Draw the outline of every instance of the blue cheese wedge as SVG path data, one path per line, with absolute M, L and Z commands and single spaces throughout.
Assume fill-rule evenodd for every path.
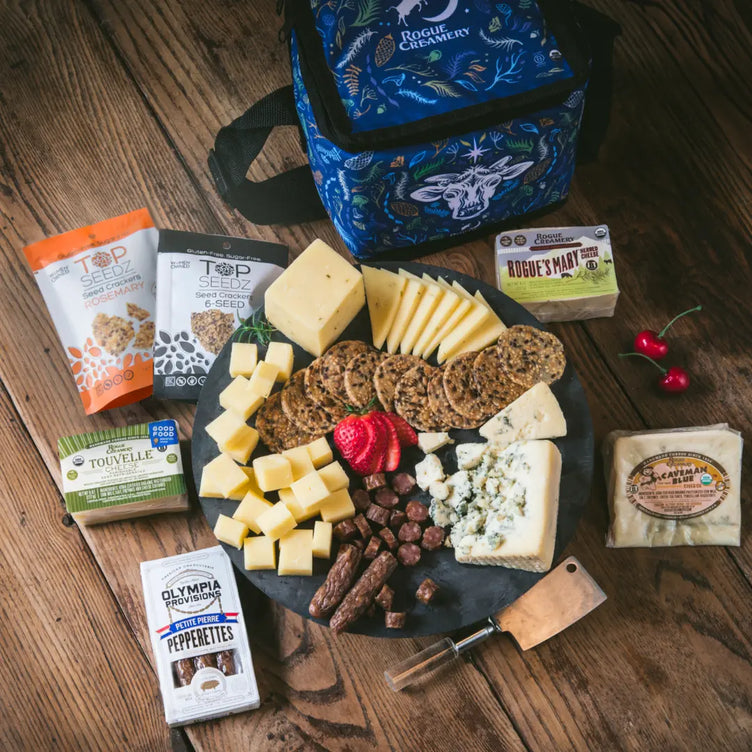
M 603 442 L 607 474 L 610 522 L 606 543 L 608 547 L 648 547 L 690 545 L 740 545 L 741 513 L 740 493 L 741 481 L 742 438 L 740 433 L 723 424 L 710 426 L 637 432 L 614 431 Z
M 567 434 L 566 420 L 555 396 L 547 384 L 540 382 L 532 387 L 483 425 L 479 430 L 480 435 L 499 446 L 506 446 L 516 441 L 532 439 L 548 439 L 562 437 Z
M 79 524 L 94 524 L 137 517 L 155 513 L 186 510 L 189 506 L 179 444 L 177 426 L 175 420 L 163 420 L 111 429 L 60 438 L 58 442 L 64 495 L 67 510 Z
M 561 455 L 552 441 L 519 441 L 503 449 L 491 444 L 468 446 L 484 447 L 479 457 L 471 466 L 451 475 L 446 482 L 450 494 L 444 499 L 434 496 L 430 508 L 431 517 L 438 526 L 452 525 L 450 539 L 457 561 L 462 563 L 503 566 L 539 572 L 548 571 L 552 562 L 555 542 L 561 469 Z

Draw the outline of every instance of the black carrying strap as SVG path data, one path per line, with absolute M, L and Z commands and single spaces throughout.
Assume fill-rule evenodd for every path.
M 585 103 L 578 143 L 577 163 L 587 163 L 597 160 L 599 148 L 604 141 L 610 118 L 612 95 L 613 63 L 613 50 L 615 38 L 621 33 L 621 27 L 609 17 L 579 2 L 573 2 L 572 8 L 590 49 L 591 63 L 591 72 L 585 99 Z
M 252 222 L 262 225 L 298 223 L 324 218 L 327 214 L 318 195 L 309 166 L 305 165 L 279 174 L 260 182 L 252 182 L 245 177 L 248 169 L 261 150 L 273 128 L 279 126 L 298 126 L 298 121 L 292 84 L 276 90 L 254 104 L 242 115 L 218 132 L 214 149 L 209 151 L 208 164 L 218 191 L 225 202 L 237 209 Z
M 276 90 L 253 105 L 242 115 L 218 132 L 214 149 L 209 151 L 208 164 L 219 194 L 227 204 L 237 209 L 249 220 L 260 225 L 301 223 L 325 218 L 327 214 L 318 195 L 310 168 L 306 165 L 284 172 L 258 183 L 250 181 L 245 177 L 249 167 L 256 158 L 274 127 L 298 125 L 293 86 L 289 85 Z M 611 105 L 612 62 L 614 38 L 621 32 L 619 25 L 606 16 L 579 2 L 573 2 L 573 9 L 590 47 L 592 66 L 579 138 L 578 163 L 594 161 L 607 129 Z

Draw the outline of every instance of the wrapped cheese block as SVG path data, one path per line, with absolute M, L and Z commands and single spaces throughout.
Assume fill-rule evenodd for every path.
M 724 424 L 708 426 L 635 432 L 615 431 L 608 435 L 604 443 L 604 465 L 606 469 L 610 520 L 606 543 L 610 547 L 649 547 L 691 545 L 739 545 L 741 521 L 740 497 L 742 442 L 741 434 Z

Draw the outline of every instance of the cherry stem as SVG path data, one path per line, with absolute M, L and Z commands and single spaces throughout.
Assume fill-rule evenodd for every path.
M 664 368 L 651 358 L 641 353 L 629 352 L 631 353 L 620 353 L 617 355 L 621 358 L 626 357 L 630 357 L 634 356 L 643 358 L 647 360 L 657 367 L 664 376 L 667 372 L 667 369 Z
M 702 310 L 702 305 L 698 305 L 695 307 L 687 310 L 679 314 L 672 319 L 658 334 L 658 338 L 662 338 L 669 329 L 677 320 L 686 315 L 690 313 Z

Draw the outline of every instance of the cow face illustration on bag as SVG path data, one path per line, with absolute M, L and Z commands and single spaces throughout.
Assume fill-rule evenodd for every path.
M 477 217 L 488 208 L 497 188 L 501 182 L 511 180 L 521 175 L 533 165 L 534 161 L 523 161 L 508 166 L 512 156 L 506 156 L 489 166 L 473 164 L 460 173 L 448 173 L 431 176 L 424 181 L 427 184 L 410 194 L 411 198 L 424 203 L 431 203 L 442 198 L 452 211 L 452 218 L 458 220 L 467 220 Z

